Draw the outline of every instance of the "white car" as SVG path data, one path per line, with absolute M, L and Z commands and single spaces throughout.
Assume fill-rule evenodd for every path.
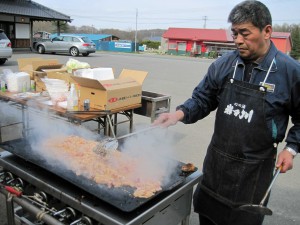
M 11 57 L 12 55 L 11 41 L 8 39 L 6 35 L 2 29 L 0 29 L 0 65 L 3 65 L 7 60 L 7 59 Z
M 84 55 L 82 56 L 87 56 L 91 53 L 93 53 L 96 51 L 96 47 L 94 43 L 87 37 L 73 36 L 58 36 L 56 37 L 55 37 L 49 41 L 44 41 L 36 43 L 36 49 L 38 53 L 42 54 L 46 52 L 49 52 L 54 54 L 57 53 L 67 53 L 73 56 L 77 56 L 80 54 Z

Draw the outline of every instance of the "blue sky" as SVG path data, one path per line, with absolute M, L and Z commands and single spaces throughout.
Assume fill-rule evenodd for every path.
M 162 0 L 154 0 L 148 1 L 138 0 L 115 0 L 111 1 L 91 0 L 84 1 L 80 0 L 63 1 L 59 0 L 33 0 L 36 2 L 43 5 L 70 16 L 73 20 L 71 25 L 78 26 L 87 25 L 92 26 L 98 29 L 112 28 L 125 30 L 146 29 L 157 29 L 155 28 L 165 29 L 173 27 L 203 28 L 203 27 L 216 29 L 221 28 L 227 28 L 231 25 L 227 23 L 227 18 L 230 11 L 235 5 L 242 1 L 234 0 L 229 1 L 219 0 L 189 0 L 185 1 L 179 0 L 166 1 Z M 267 5 L 271 12 L 273 19 L 273 24 L 281 24 L 285 23 L 292 24 L 300 24 L 300 0 L 262 0 L 260 1 Z

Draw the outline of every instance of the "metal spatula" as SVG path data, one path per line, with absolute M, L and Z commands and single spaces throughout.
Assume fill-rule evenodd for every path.
M 96 146 L 93 149 L 93 151 L 97 154 L 101 155 L 102 156 L 106 156 L 109 151 L 112 151 L 117 150 L 119 144 L 115 134 L 111 120 L 112 119 L 108 116 L 107 115 L 107 120 L 108 120 L 111 131 L 113 135 L 113 138 L 107 138 L 100 141 L 102 142 L 98 142 Z
M 118 141 L 115 139 L 111 138 L 107 138 L 102 140 L 101 141 L 100 143 L 99 141 L 93 149 L 94 152 L 99 155 L 103 157 L 107 155 L 109 152 L 117 150 L 118 146 Z
M 121 136 L 117 138 L 107 138 L 102 140 L 94 147 L 93 151 L 98 154 L 102 156 L 106 156 L 110 151 L 118 150 L 117 149 L 119 145 L 119 140 L 135 135 L 148 131 L 159 127 L 157 126 L 151 126 L 144 129 L 134 132 Z M 114 136 L 114 133 L 113 134 Z
M 240 206 L 239 209 L 245 210 L 245 211 L 254 213 L 262 215 L 272 215 L 272 211 L 264 205 L 264 204 L 275 181 L 281 170 L 281 166 L 276 169 L 276 172 L 273 178 L 271 183 L 268 188 L 264 196 L 259 205 L 252 204 L 248 204 Z

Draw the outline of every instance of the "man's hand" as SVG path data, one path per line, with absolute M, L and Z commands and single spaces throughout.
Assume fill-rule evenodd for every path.
M 184 116 L 184 113 L 180 110 L 175 111 L 177 112 L 169 113 L 164 113 L 160 114 L 158 118 L 154 121 L 153 125 L 156 126 L 168 127 L 172 125 L 175 125 L 177 122 L 182 120 Z
M 281 171 L 283 173 L 287 172 L 287 171 L 292 169 L 293 167 L 293 160 L 294 156 L 289 152 L 285 150 L 284 150 L 282 151 L 278 154 L 278 156 L 276 166 L 277 167 L 278 167 L 282 166 Z

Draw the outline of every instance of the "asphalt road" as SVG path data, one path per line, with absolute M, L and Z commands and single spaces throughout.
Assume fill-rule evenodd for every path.
M 171 110 L 174 110 L 176 106 L 184 101 L 190 96 L 193 89 L 205 75 L 206 71 L 213 60 L 178 56 L 166 56 L 146 54 L 101 53 L 92 54 L 88 57 L 77 57 L 76 59 L 83 62 L 87 62 L 93 67 L 113 67 L 116 78 L 123 68 L 148 71 L 149 73 L 143 85 L 143 90 L 146 90 L 158 93 L 171 95 Z M 273 212 L 273 216 L 267 216 L 263 225 L 296 225 L 300 224 L 300 216 L 299 212 L 300 206 L 300 176 L 298 171 L 300 170 L 300 160 L 297 156 L 294 161 L 294 169 L 285 174 L 280 174 L 273 187 L 269 207 Z M 213 130 L 215 113 L 213 112 L 204 119 L 194 124 L 189 125 L 185 125 L 181 123 L 169 128 L 168 134 L 172 139 L 174 143 L 174 148 L 173 153 L 175 158 L 184 162 L 191 162 L 201 169 L 203 161 Z M 34 53 L 16 53 L 5 65 L 0 67 L 0 74 L 2 69 L 10 69 L 14 72 L 18 72 L 17 58 L 30 57 L 57 58 L 60 63 L 65 64 L 71 56 L 64 55 L 52 55 L 50 54 L 38 55 Z M 150 118 L 137 115 L 134 115 L 134 129 L 150 124 Z M 5 225 L 5 219 L 3 205 L 0 199 L 0 225 Z M 199 224 L 197 215 L 192 212 L 190 220 L 191 225 Z M 120 125 L 118 129 L 119 135 L 125 134 L 127 130 L 125 126 Z M 278 147 L 281 149 L 283 144 Z

